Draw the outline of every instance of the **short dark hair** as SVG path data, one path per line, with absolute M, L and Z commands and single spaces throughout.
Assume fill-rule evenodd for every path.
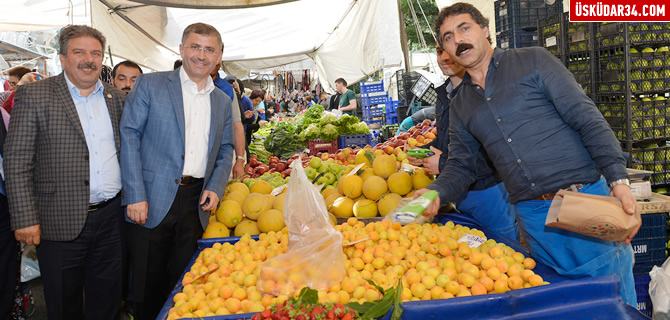
M 319 97 L 323 97 L 324 95 L 328 95 L 328 93 L 324 91 L 322 91 L 319 95 Z
M 84 25 L 69 25 L 61 30 L 59 37 L 59 53 L 65 55 L 67 54 L 67 49 L 68 43 L 70 39 L 82 37 L 86 36 L 94 38 L 100 42 L 103 53 L 105 48 L 106 39 L 100 31 L 91 27 Z
M 7 71 L 8 75 L 11 76 L 18 78 L 19 80 L 26 74 L 31 72 L 31 70 L 25 67 L 21 66 L 17 66 L 12 68 Z
M 345 81 L 343 78 L 339 78 L 335 80 L 335 83 L 339 83 L 346 87 L 347 85 L 346 79 Z
M 219 50 L 223 51 L 224 46 L 222 40 L 221 36 L 217 29 L 209 24 L 201 23 L 195 23 L 188 26 L 183 32 L 181 41 L 184 46 L 186 38 L 193 32 L 200 35 L 211 36 L 216 36 L 219 46 Z
M 131 68 L 135 68 L 139 70 L 140 74 L 144 73 L 143 72 L 140 66 L 134 62 L 129 60 L 124 60 L 126 61 L 123 61 L 114 66 L 111 73 L 112 78 L 115 78 L 116 72 L 119 66 L 123 65 L 124 66 Z
M 181 59 L 177 59 L 177 61 L 176 59 L 173 65 L 173 70 L 175 70 L 182 66 L 183 63 Z
M 255 99 L 259 97 L 264 100 L 265 96 L 264 92 L 263 91 L 258 89 L 253 89 L 249 97 L 251 100 Z
M 438 37 L 438 42 L 443 49 L 442 36 L 440 30 L 441 25 L 443 24 L 445 19 L 450 16 L 458 15 L 463 14 L 469 14 L 476 23 L 482 27 L 489 27 L 489 20 L 483 16 L 481 12 L 477 8 L 470 4 L 461 2 L 459 2 L 444 8 L 440 10 L 439 14 L 435 22 L 435 30 Z M 490 44 L 492 43 L 491 38 L 489 33 L 487 38 Z

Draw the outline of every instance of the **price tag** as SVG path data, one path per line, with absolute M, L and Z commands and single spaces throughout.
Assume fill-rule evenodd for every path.
M 466 234 L 457 241 L 459 243 L 465 242 L 472 248 L 476 248 L 486 241 L 486 239 L 479 237 L 474 235 Z
M 546 39 L 545 42 L 546 47 L 549 47 L 556 46 L 557 42 L 557 37 L 555 36 L 553 36 Z
M 350 171 L 347 175 L 347 176 L 350 175 L 356 174 L 364 165 L 366 163 L 362 163 L 358 165 Z
M 276 196 L 282 193 L 285 188 L 286 190 L 286 188 L 288 184 L 285 184 L 283 185 L 273 189 L 271 192 L 272 197 L 273 196 Z

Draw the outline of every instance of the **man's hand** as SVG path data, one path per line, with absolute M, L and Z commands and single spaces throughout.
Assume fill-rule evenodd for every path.
M 202 210 L 205 211 L 210 211 L 215 209 L 219 203 L 219 199 L 218 195 L 214 192 L 209 190 L 204 190 L 202 196 L 200 200 L 200 205 L 202 206 Z M 209 200 L 208 202 L 206 201 Z
M 244 111 L 244 115 L 246 119 L 247 119 L 251 118 L 254 114 L 254 111 L 249 110 L 245 110 L 247 111 Z
M 146 222 L 148 213 L 148 201 L 143 201 L 137 203 L 129 204 L 126 209 L 128 217 L 134 222 L 143 226 Z
M 410 164 L 414 166 L 418 167 L 423 165 L 423 159 L 419 159 L 414 157 L 408 156 L 407 157 L 407 158 Z
M 242 160 L 238 159 L 235 162 L 235 163 L 232 170 L 233 174 L 233 179 L 237 179 L 243 176 L 244 172 L 244 163 Z
M 431 146 L 430 149 L 433 153 L 436 153 L 434 155 L 423 159 L 422 164 L 428 173 L 435 175 L 439 174 L 440 172 L 439 162 L 442 151 L 436 148 Z
M 429 217 L 433 217 L 437 214 L 440 207 L 440 199 L 441 198 L 437 197 L 428 208 L 424 211 L 423 216 Z M 415 192 L 413 197 L 414 199 L 427 192 L 431 190 L 430 189 L 424 188 L 416 191 Z
M 631 191 L 630 187 L 626 185 L 621 184 L 617 185 L 612 189 L 611 194 L 622 202 L 622 206 L 624 210 L 627 214 L 631 215 L 635 214 L 636 208 L 636 200 Z M 640 226 L 629 235 L 628 238 L 624 240 L 624 244 L 629 244 L 632 240 L 639 230 Z
M 40 243 L 41 233 L 40 224 L 35 225 L 15 230 L 15 237 L 17 241 L 24 242 L 28 245 L 39 245 Z

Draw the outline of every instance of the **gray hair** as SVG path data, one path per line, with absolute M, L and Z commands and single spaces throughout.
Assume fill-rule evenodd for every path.
M 188 26 L 183 32 L 181 43 L 185 45 L 185 41 L 190 34 L 191 33 L 195 33 L 200 35 L 209 36 L 216 36 L 219 46 L 219 50 L 223 51 L 224 46 L 222 40 L 221 36 L 217 29 L 212 26 L 208 24 L 202 23 L 195 23 Z
M 91 37 L 96 39 L 100 42 L 103 52 L 105 48 L 106 39 L 100 31 L 91 27 L 84 25 L 69 25 L 61 30 L 59 37 L 59 53 L 65 55 L 67 54 L 67 49 L 68 43 L 70 39 L 82 37 L 86 36 Z

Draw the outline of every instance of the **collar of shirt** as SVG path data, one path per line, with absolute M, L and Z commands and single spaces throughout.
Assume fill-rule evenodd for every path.
M 75 97 L 82 97 L 81 92 L 69 79 L 67 75 L 67 72 L 64 72 L 64 76 L 68 87 L 68 91 Z M 102 92 L 103 87 L 102 82 L 98 79 L 95 85 L 95 87 L 91 95 L 94 95 Z
M 495 48 L 491 60 L 489 64 L 489 71 L 493 68 L 498 68 L 501 59 L 502 59 L 503 55 L 505 52 L 505 50 L 499 48 Z M 473 84 L 470 76 L 468 72 L 466 72 L 463 78 L 462 83 L 466 83 L 471 85 Z M 488 73 L 487 76 L 488 78 Z
M 182 90 L 186 89 L 191 90 L 195 94 L 208 94 L 213 91 L 215 87 L 211 77 L 207 77 L 207 83 L 204 89 L 198 91 L 197 87 L 197 83 L 191 80 L 187 74 L 182 66 L 179 71 L 180 79 L 182 86 Z

